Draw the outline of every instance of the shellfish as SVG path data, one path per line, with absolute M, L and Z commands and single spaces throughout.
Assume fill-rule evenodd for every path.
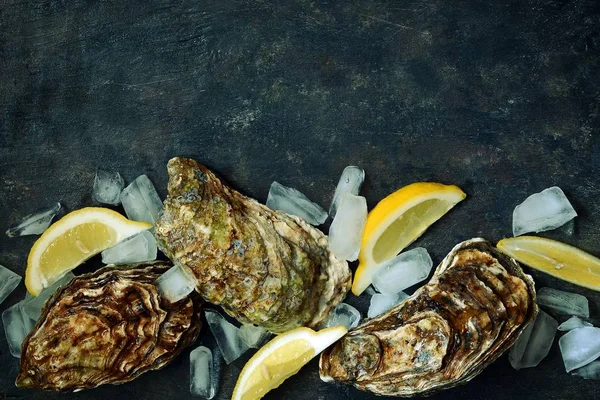
M 457 245 L 438 266 L 431 280 L 403 303 L 355 328 L 334 345 L 323 352 L 320 359 L 320 376 L 325 381 L 335 380 L 349 383 L 360 389 L 382 395 L 408 397 L 426 395 L 467 382 L 472 379 L 510 347 L 528 324 L 534 320 L 537 313 L 536 296 L 532 278 L 524 273 L 516 261 L 504 255 L 484 239 L 473 239 Z
M 174 304 L 162 300 L 153 281 L 172 265 L 163 261 L 129 266 L 108 266 L 91 273 L 76 277 L 68 284 L 58 289 L 45 304 L 40 318 L 22 344 L 21 369 L 16 381 L 16 386 L 58 391 L 70 391 L 93 388 L 103 384 L 118 384 L 130 381 L 145 372 L 161 368 L 170 362 L 187 346 L 194 342 L 200 331 L 201 299 L 194 293 Z
M 275 332 L 281 332 L 300 326 L 314 327 L 327 317 L 332 309 L 342 300 L 350 287 L 351 273 L 345 260 L 337 259 L 329 250 L 326 236 L 300 218 L 272 210 L 228 187 L 209 169 L 191 159 L 173 158 L 168 163 L 169 182 L 167 199 L 157 222 L 155 235 L 160 249 L 177 265 L 183 266 L 195 278 L 197 291 L 206 301 L 221 306 L 227 313 L 243 323 L 251 323 Z

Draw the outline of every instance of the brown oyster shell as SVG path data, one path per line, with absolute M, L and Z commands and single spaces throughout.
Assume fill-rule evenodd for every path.
M 356 387 L 380 395 L 407 397 L 431 394 L 469 381 L 495 360 L 512 345 L 527 325 L 534 320 L 537 312 L 533 279 L 524 273 L 516 261 L 500 253 L 489 243 L 482 239 L 473 239 L 457 245 L 440 264 L 429 282 L 403 303 L 355 328 L 334 345 L 323 352 L 320 359 L 320 376 L 325 381 L 337 380 L 350 383 Z
M 313 327 L 326 318 L 331 310 L 342 300 L 350 287 L 351 274 L 346 261 L 338 259 L 328 250 L 327 236 L 301 219 L 269 208 L 223 184 L 212 171 L 192 159 L 174 158 L 168 162 L 169 181 L 167 198 L 164 203 L 164 208 L 156 224 L 155 236 L 162 251 L 177 264 L 187 267 L 196 279 L 196 289 L 206 301 L 222 306 L 227 313 L 243 323 L 253 323 L 275 332 L 281 332 L 300 326 Z
M 119 384 L 133 380 L 142 373 L 164 367 L 187 346 L 194 342 L 200 331 L 201 299 L 194 294 L 174 304 L 169 303 L 161 299 L 154 284 L 155 279 L 172 266 L 168 262 L 155 262 L 128 266 L 108 266 L 94 272 L 76 277 L 68 284 L 60 288 L 45 304 L 40 319 L 22 344 L 21 369 L 16 381 L 17 386 L 63 392 L 93 388 L 103 384 Z

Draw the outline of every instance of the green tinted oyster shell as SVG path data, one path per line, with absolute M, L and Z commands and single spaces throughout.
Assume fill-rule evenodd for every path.
M 275 332 L 281 332 L 300 326 L 315 326 L 328 316 L 329 312 L 343 299 L 350 286 L 351 274 L 346 261 L 337 259 L 329 250 L 326 236 L 300 218 L 272 210 L 228 187 L 211 170 L 191 159 L 175 158 L 168 162 L 169 181 L 167 198 L 156 225 L 155 235 L 160 249 L 176 264 L 186 267 L 196 279 L 196 289 L 205 300 L 220 306 L 229 314 L 242 323 L 253 323 Z

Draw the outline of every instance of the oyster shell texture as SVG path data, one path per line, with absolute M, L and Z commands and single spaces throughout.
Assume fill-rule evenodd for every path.
M 534 319 L 537 312 L 534 283 L 530 275 L 525 275 L 516 261 L 498 252 L 496 248 L 482 239 L 473 239 L 457 245 L 437 268 L 431 280 L 407 300 L 382 315 L 372 319 L 350 331 L 346 336 L 322 353 L 320 360 L 320 376 L 325 381 L 335 380 L 350 383 L 358 388 L 382 395 L 406 397 L 431 394 L 469 381 L 495 360 L 514 343 L 522 330 Z
M 16 381 L 16 386 L 58 391 L 70 391 L 93 388 L 103 384 L 118 384 L 130 381 L 146 371 L 162 368 L 198 337 L 200 326 L 201 298 L 195 293 L 176 303 L 172 304 L 161 299 L 154 284 L 155 279 L 172 265 L 163 261 L 129 266 L 108 266 L 91 273 L 76 277 L 67 285 L 62 287 L 45 303 L 41 317 L 23 343 L 21 358 L 21 370 Z
M 274 332 L 281 332 L 300 326 L 313 327 L 326 318 L 331 310 L 343 299 L 351 285 L 351 274 L 346 261 L 337 259 L 329 250 L 326 236 L 300 218 L 269 208 L 223 184 L 214 173 L 194 160 L 183 158 L 172 158 L 167 165 L 169 175 L 168 196 L 156 225 L 155 235 L 160 249 L 175 263 L 187 267 L 196 279 L 196 289 L 206 301 L 219 305 L 230 315 L 243 323 L 253 323 Z

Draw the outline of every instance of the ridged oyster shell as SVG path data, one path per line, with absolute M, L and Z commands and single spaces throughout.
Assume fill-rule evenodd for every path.
M 197 338 L 200 328 L 201 299 L 195 293 L 174 304 L 162 300 L 154 284 L 155 279 L 172 266 L 168 262 L 155 262 L 130 266 L 108 266 L 94 272 L 76 277 L 67 285 L 60 288 L 45 304 L 40 319 L 22 344 L 21 369 L 16 381 L 17 386 L 64 392 L 92 388 L 105 384 L 118 384 L 130 381 L 146 371 L 162 368 Z
M 168 162 L 169 183 L 164 208 L 157 222 L 155 235 L 160 249 L 176 264 L 187 267 L 196 279 L 196 289 L 206 301 L 222 306 L 227 313 L 243 323 L 251 323 L 275 332 L 281 332 L 300 326 L 314 327 L 328 316 L 330 312 L 344 297 L 350 286 L 351 274 L 346 261 L 337 259 L 329 250 L 326 236 L 300 218 L 270 209 L 223 184 L 212 171 L 192 159 L 174 158 Z
M 408 397 L 429 394 L 470 381 L 512 345 L 523 330 L 535 317 L 537 310 L 533 279 L 524 273 L 516 261 L 500 253 L 489 243 L 482 239 L 473 239 L 459 244 L 449 253 L 438 267 L 429 283 L 400 305 L 354 329 L 334 345 L 322 353 L 320 360 L 320 376 L 325 381 L 337 380 L 349 383 L 360 389 L 382 395 Z

